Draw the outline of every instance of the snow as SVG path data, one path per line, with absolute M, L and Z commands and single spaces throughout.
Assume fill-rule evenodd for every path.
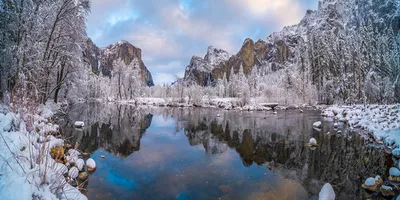
M 50 147 L 63 145 L 63 141 L 51 135 L 45 135 L 39 136 L 40 132 L 26 130 L 26 123 L 13 113 L 4 114 L 0 114 L 0 155 L 5 158 L 0 160 L 0 199 L 4 200 L 23 199 L 31 199 L 34 197 L 37 199 L 80 199 L 84 200 L 87 199 L 78 189 L 73 187 L 67 183 L 63 175 L 69 171 L 64 164 L 58 163 L 50 156 Z M 39 109 L 41 112 L 34 117 L 34 124 L 40 124 L 39 121 L 44 123 L 50 119 L 53 115 L 49 108 L 40 105 Z M 39 141 L 35 138 L 44 138 Z M 48 184 L 42 184 L 43 181 Z M 36 159 L 40 156 L 41 159 Z
M 212 46 L 209 46 L 207 52 L 207 53 L 204 58 L 204 60 L 208 62 L 210 66 L 217 66 L 222 62 L 226 61 L 233 55 L 231 55 L 227 52 L 221 49 L 217 49 Z
M 367 178 L 364 184 L 367 186 L 372 186 L 376 184 L 376 179 L 372 177 L 368 177 L 370 178 Z
M 389 171 L 390 176 L 396 176 L 396 177 L 400 176 L 400 170 L 394 167 L 391 167 Z
M 392 153 L 394 156 L 400 156 L 400 148 L 397 148 L 393 150 Z
M 399 104 L 395 105 L 364 105 L 342 106 L 332 106 L 327 108 L 323 110 L 322 115 L 331 118 L 335 118 L 335 125 L 339 126 L 341 124 L 345 121 L 348 121 L 349 126 L 352 128 L 362 129 L 368 132 L 372 133 L 375 139 L 383 142 L 388 145 L 395 147 L 400 147 L 400 108 Z M 400 154 L 399 150 L 395 150 L 394 154 Z
M 309 141 L 310 144 L 313 145 L 317 145 L 317 142 L 315 138 L 311 138 Z
M 319 200 L 335 200 L 335 193 L 332 186 L 330 185 L 332 184 L 326 183 L 322 188 L 319 194 Z
M 393 190 L 393 188 L 389 186 L 384 185 L 383 184 L 382 189 L 389 191 Z
M 69 149 L 68 152 L 69 155 L 72 156 L 76 157 L 80 155 L 80 152 L 74 149 Z
M 76 160 L 75 164 L 76 166 L 79 171 L 82 171 L 84 166 L 84 160 L 83 159 L 79 159 L 77 160 Z
M 87 167 L 94 168 L 96 168 L 96 164 L 94 160 L 91 158 L 89 158 L 86 162 Z
M 74 124 L 75 127 L 80 128 L 84 127 L 85 125 L 86 124 L 82 121 L 76 121 Z
M 320 128 L 322 125 L 321 121 L 316 121 L 318 122 L 313 123 L 313 127 Z
M 79 172 L 78 168 L 74 167 L 73 167 L 69 170 L 68 175 L 70 178 L 75 179 L 78 177 L 79 173 Z

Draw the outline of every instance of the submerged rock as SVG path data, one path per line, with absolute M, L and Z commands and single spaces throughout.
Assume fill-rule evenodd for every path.
M 79 172 L 79 177 L 78 177 L 80 181 L 84 181 L 87 180 L 88 176 L 89 176 L 88 172 L 81 172 L 80 174 Z
M 387 197 L 393 197 L 395 194 L 393 188 L 389 186 L 385 185 L 383 185 L 380 190 L 380 191 L 382 195 L 382 196 Z

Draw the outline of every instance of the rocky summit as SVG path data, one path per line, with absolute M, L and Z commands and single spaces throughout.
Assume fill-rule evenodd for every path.
M 114 44 L 112 44 L 104 48 L 100 48 L 95 45 L 90 38 L 87 41 L 84 56 L 87 60 L 91 67 L 93 72 L 97 74 L 101 73 L 106 76 L 111 77 L 113 68 L 113 62 L 118 59 L 121 59 L 128 66 L 132 61 L 137 60 L 139 61 L 139 65 L 141 77 L 142 81 L 148 86 L 153 86 L 154 84 L 151 74 L 145 65 L 142 60 L 141 49 L 134 46 L 126 41 L 120 41 Z
M 397 0 L 374 1 L 366 0 L 321 0 L 316 11 L 308 10 L 299 24 L 286 27 L 281 31 L 272 34 L 265 39 L 254 42 L 252 39 L 246 39 L 238 53 L 227 57 L 216 53 L 212 55 L 221 62 L 212 62 L 208 51 L 205 59 L 194 57 L 186 68 L 184 80 L 189 84 L 195 83 L 204 86 L 216 84 L 217 80 L 225 76 L 228 80 L 231 72 L 238 73 L 241 66 L 247 76 L 255 67 L 265 75 L 284 69 L 290 72 L 294 72 L 305 81 L 312 83 L 318 89 L 318 100 L 328 104 L 339 99 L 343 102 L 356 102 L 360 99 L 366 98 L 370 102 L 379 102 L 378 96 L 383 97 L 389 89 L 394 91 L 395 96 L 400 99 L 400 81 L 398 67 L 400 63 L 399 54 L 400 6 Z M 218 52 L 225 52 L 222 50 L 214 50 Z

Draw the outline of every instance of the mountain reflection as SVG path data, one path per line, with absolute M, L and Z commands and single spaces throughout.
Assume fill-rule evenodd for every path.
M 129 106 L 89 104 L 89 105 L 77 105 L 69 110 L 66 119 L 61 121 L 66 137 L 71 137 L 71 143 L 78 142 L 81 150 L 91 153 L 100 147 L 118 156 L 125 157 L 140 149 L 140 140 L 152 122 L 153 115 L 174 119 L 175 123 L 176 133 L 182 130 L 186 136 L 191 146 L 202 145 L 206 153 L 211 155 L 222 154 L 230 149 L 234 149 L 239 154 L 244 166 L 259 165 L 266 165 L 270 170 L 279 174 L 288 179 L 300 182 L 309 194 L 318 194 L 321 185 L 327 182 L 331 183 L 337 193 L 337 199 L 356 199 L 361 195 L 358 189 L 362 182 L 369 176 L 385 175 L 385 163 L 384 150 L 366 145 L 363 138 L 356 133 L 344 130 L 343 135 L 327 134 L 328 131 L 334 133 L 332 122 L 325 121 L 324 129 L 320 132 L 313 130 L 312 125 L 314 121 L 323 120 L 317 111 L 308 111 L 301 113 L 294 111 L 281 112 L 277 115 L 261 112 L 241 112 L 206 109 L 168 108 L 137 108 Z M 71 128 L 74 120 L 83 120 L 88 125 L 82 130 Z M 316 138 L 320 146 L 314 150 L 304 145 L 312 137 Z M 266 194 L 259 193 L 254 196 L 266 197 Z
M 152 115 L 141 111 L 133 107 L 117 105 L 113 104 L 105 106 L 100 104 L 92 103 L 90 104 L 80 105 L 75 105 L 69 109 L 68 114 L 59 120 L 61 127 L 65 127 L 63 131 L 66 138 L 70 140 L 72 144 L 78 143 L 81 150 L 88 153 L 92 153 L 99 148 L 103 148 L 107 151 L 122 157 L 128 156 L 135 151 L 139 151 L 140 147 L 140 139 L 150 125 L 152 120 Z M 73 127 L 74 122 L 79 120 L 80 121 L 84 121 L 86 126 L 82 129 L 77 129 Z

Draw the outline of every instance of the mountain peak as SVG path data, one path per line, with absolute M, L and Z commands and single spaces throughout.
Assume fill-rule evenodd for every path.
M 231 56 L 229 53 L 222 49 L 218 49 L 212 46 L 209 46 L 207 52 L 207 53 L 204 58 L 204 60 L 210 64 L 210 65 L 214 66 L 218 65 L 222 62 L 228 60 Z

